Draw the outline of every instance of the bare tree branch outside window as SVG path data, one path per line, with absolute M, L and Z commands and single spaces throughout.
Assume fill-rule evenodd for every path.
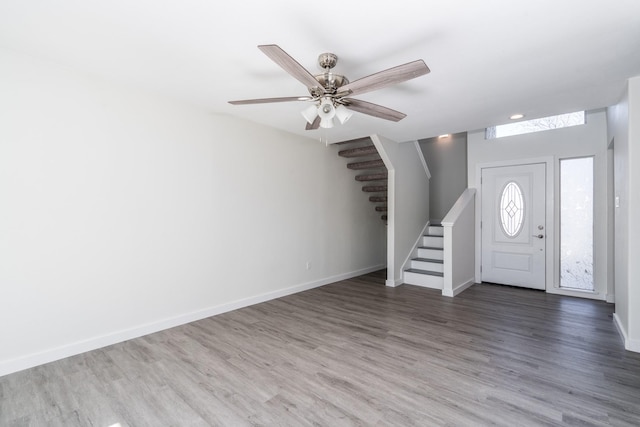
M 585 115 L 584 111 L 576 112 L 518 122 L 495 126 L 486 128 L 485 139 L 493 139 L 503 137 L 530 133 L 579 125 L 585 124 Z

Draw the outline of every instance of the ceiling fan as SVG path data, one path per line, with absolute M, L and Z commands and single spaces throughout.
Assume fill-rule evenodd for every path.
M 338 58 L 334 53 L 324 53 L 318 56 L 318 64 L 325 71 L 321 74 L 313 75 L 276 44 L 268 45 L 259 45 L 258 48 L 283 69 L 306 86 L 310 96 L 266 98 L 229 101 L 230 104 L 237 105 L 300 101 L 312 101 L 314 104 L 303 110 L 302 114 L 307 121 L 306 129 L 311 130 L 319 127 L 328 128 L 333 127 L 335 116 L 343 125 L 352 115 L 350 110 L 376 117 L 396 122 L 404 118 L 407 115 L 383 106 L 349 97 L 368 92 L 415 78 L 431 72 L 423 60 L 418 60 L 384 70 L 351 82 L 345 76 L 331 73 L 331 69 L 336 65 Z

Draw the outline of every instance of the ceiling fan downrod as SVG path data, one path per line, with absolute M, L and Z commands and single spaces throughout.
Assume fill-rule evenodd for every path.
M 324 94 L 318 94 L 310 88 L 310 94 L 315 97 L 323 95 L 335 95 L 339 88 L 349 83 L 348 79 L 342 75 L 332 73 L 331 70 L 337 63 L 338 58 L 335 54 L 326 52 L 328 53 L 323 53 L 318 56 L 318 65 L 326 71 L 322 74 L 319 74 L 314 76 L 323 89 Z

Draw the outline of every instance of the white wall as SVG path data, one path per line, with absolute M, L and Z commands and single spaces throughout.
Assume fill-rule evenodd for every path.
M 429 183 L 428 172 L 425 168 L 418 143 L 398 143 L 377 135 L 372 135 L 372 139 L 388 170 L 388 204 L 389 208 L 388 217 L 387 252 L 387 285 L 394 286 L 401 284 L 403 275 L 402 267 L 410 256 L 416 244 L 417 239 L 421 237 L 429 218 Z
M 629 178 L 628 187 L 629 209 L 629 254 L 628 293 L 629 321 L 628 330 L 629 336 L 628 349 L 640 352 L 640 230 L 640 107 L 640 75 L 629 80 Z
M 442 221 L 444 236 L 444 282 L 442 294 L 451 297 L 455 296 L 475 283 L 475 220 L 476 190 L 472 188 L 468 188 L 463 192 Z
M 337 154 L 337 148 L 228 117 L 127 88 L 5 50 L 0 50 L 0 290 L 0 375 L 242 306 L 385 267 L 385 226 Z
M 625 93 L 624 97 L 618 104 L 608 108 L 608 123 L 609 141 L 613 141 L 614 149 L 614 196 L 619 202 L 615 208 L 614 215 L 614 249 L 615 253 L 614 262 L 614 272 L 616 296 L 615 301 L 615 315 L 617 324 L 623 329 L 623 335 L 628 336 L 629 314 L 629 280 L 628 276 L 629 244 L 629 190 L 628 186 L 629 180 L 629 127 L 628 94 Z
M 546 157 L 551 157 L 553 165 L 549 175 L 553 180 L 553 214 L 554 220 L 552 254 L 550 258 L 553 260 L 551 283 L 547 283 L 547 291 L 572 295 L 588 296 L 599 299 L 607 299 L 607 283 L 608 273 L 607 252 L 612 249 L 607 246 L 607 221 L 612 220 L 608 216 L 607 204 L 612 196 L 608 193 L 607 180 L 607 124 L 605 111 L 587 112 L 585 125 L 489 140 L 485 139 L 484 129 L 468 132 L 468 176 L 470 188 L 480 187 L 477 178 L 478 168 L 484 164 L 507 162 Z M 594 270 L 595 294 L 576 293 L 559 289 L 559 262 L 558 258 L 559 236 L 554 231 L 559 229 L 559 206 L 558 202 L 559 192 L 559 159 L 579 156 L 594 156 L 595 180 L 594 197 L 595 201 L 594 214 Z M 479 250 L 476 264 L 480 265 Z M 478 235 L 476 235 L 477 245 L 481 243 Z M 481 204 L 481 192 L 477 202 Z
M 618 327 L 625 341 L 625 347 L 630 350 L 640 352 L 640 266 L 638 262 L 640 255 L 640 193 L 637 188 L 640 182 L 640 76 L 629 80 L 626 92 L 619 103 L 608 109 L 609 129 L 609 140 L 613 141 L 614 149 L 614 192 L 618 202 L 615 208 L 615 299 L 616 307 L 614 316 Z

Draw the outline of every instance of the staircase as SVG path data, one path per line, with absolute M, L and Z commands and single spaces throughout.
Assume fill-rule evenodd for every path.
M 339 151 L 338 155 L 345 158 L 353 159 L 356 161 L 346 164 L 349 169 L 354 170 L 358 173 L 355 177 L 356 181 L 363 182 L 362 191 L 370 194 L 369 201 L 375 204 L 374 209 L 381 214 L 381 219 L 387 221 L 387 205 L 388 173 L 386 167 L 375 146 L 369 137 L 355 139 L 334 144 L 345 147 Z
M 403 279 L 404 283 L 437 289 L 443 289 L 444 280 L 443 275 L 444 268 L 443 263 L 443 239 L 443 227 L 439 225 L 430 225 L 427 229 L 427 234 L 423 236 L 421 241 L 416 251 L 416 256 L 411 259 L 410 263 L 410 267 L 403 272 Z

